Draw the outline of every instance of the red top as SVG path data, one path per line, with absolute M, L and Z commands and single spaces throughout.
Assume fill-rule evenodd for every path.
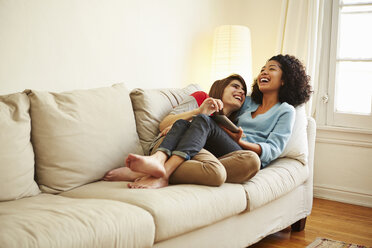
M 202 91 L 197 91 L 191 94 L 191 96 L 193 96 L 196 100 L 199 107 L 204 101 L 206 99 L 209 97 L 208 94 Z

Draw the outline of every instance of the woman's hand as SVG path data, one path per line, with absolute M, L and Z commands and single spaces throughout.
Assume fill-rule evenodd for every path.
M 232 132 L 223 126 L 221 125 L 219 126 L 236 142 L 240 145 L 241 144 L 241 140 L 244 135 L 243 131 L 241 127 L 239 127 L 239 132 L 236 133 Z
M 240 146 L 245 150 L 250 150 L 256 153 L 257 153 L 260 157 L 262 153 L 262 149 L 260 145 L 255 143 L 248 142 L 242 139 L 242 137 L 246 137 L 245 136 L 241 127 L 239 127 L 239 131 L 238 133 L 234 133 L 222 126 L 220 126 L 233 140 L 237 142 L 239 146 Z
M 218 112 L 222 110 L 223 108 L 223 102 L 219 99 L 217 99 L 209 97 L 200 105 L 199 110 L 200 114 L 204 114 L 209 115 L 213 114 L 214 112 Z
M 163 136 L 167 135 L 167 134 L 172 127 L 172 125 L 169 126 L 163 129 L 163 131 L 161 131 L 161 136 Z

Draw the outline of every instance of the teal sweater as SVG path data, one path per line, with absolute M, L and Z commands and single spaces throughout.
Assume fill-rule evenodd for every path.
M 259 105 L 252 100 L 248 95 L 237 117 L 237 125 L 243 128 L 245 136 L 243 139 L 248 142 L 255 143 L 261 146 L 262 150 L 262 153 L 260 157 L 261 161 L 261 169 L 267 165 L 272 161 L 280 156 L 284 149 L 290 137 L 295 119 L 295 108 L 287 103 L 278 103 L 265 113 L 258 115 L 253 119 L 251 113 L 256 111 Z

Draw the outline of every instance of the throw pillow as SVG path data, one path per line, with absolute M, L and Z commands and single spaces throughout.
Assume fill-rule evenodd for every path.
M 137 125 L 137 130 L 144 153 L 148 155 L 150 146 L 154 139 L 159 133 L 159 124 L 170 112 L 173 108 L 179 105 L 185 97 L 196 91 L 201 90 L 199 86 L 195 84 L 191 84 L 184 88 L 180 89 L 142 89 L 138 88 L 133 90 L 130 94 Z
M 30 103 L 26 93 L 16 93 L 14 94 L 0 96 L 0 201 L 6 201 L 19 199 L 25 197 L 37 195 L 40 191 L 34 179 L 34 153 L 30 139 L 31 125 L 31 121 L 29 113 Z
M 305 108 L 305 104 L 300 106 L 296 107 L 296 117 L 291 136 L 283 152 L 280 157 L 286 157 L 295 159 L 299 161 L 305 165 L 307 164 L 308 152 L 307 129 L 307 117 Z
M 33 91 L 29 94 L 31 103 L 32 137 L 36 158 L 36 175 L 41 191 L 49 193 L 59 193 L 101 179 L 107 171 L 124 165 L 124 161 L 129 152 L 143 154 L 136 131 L 135 121 L 128 91 L 123 84 L 118 84 L 111 87 L 85 90 L 78 90 L 60 93 Z

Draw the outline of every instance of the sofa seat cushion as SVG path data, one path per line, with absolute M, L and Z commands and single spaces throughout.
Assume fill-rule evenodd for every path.
M 85 247 L 89 248 L 94 247 L 151 247 L 153 244 L 155 228 L 151 215 L 147 212 L 135 206 L 119 202 L 106 200 L 84 199 L 74 199 L 53 195 L 43 194 L 33 197 L 19 200 L 0 203 L 0 224 L 1 228 L 0 237 L 0 247 Z
M 251 211 L 268 203 L 286 194 L 304 182 L 309 176 L 308 166 L 304 166 L 300 161 L 288 158 L 280 158 L 271 163 L 271 165 L 261 170 L 250 180 L 243 184 L 245 190 L 247 195 L 247 211 Z
M 190 231 L 216 222 L 244 211 L 246 207 L 246 198 L 244 190 L 242 186 L 238 184 L 225 184 L 219 187 L 213 187 L 194 185 L 174 185 L 159 189 L 129 189 L 126 182 L 109 182 L 101 181 L 94 183 L 85 185 L 67 192 L 63 192 L 61 195 L 70 197 L 83 198 L 98 198 L 115 200 L 136 205 L 146 210 L 152 214 L 155 222 L 156 227 L 155 242 L 159 242 Z

